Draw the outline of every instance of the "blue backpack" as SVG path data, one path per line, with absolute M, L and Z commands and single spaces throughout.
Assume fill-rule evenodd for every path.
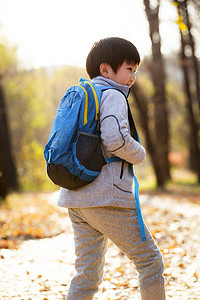
M 100 174 L 102 167 L 106 162 L 102 153 L 101 147 L 99 119 L 99 110 L 102 91 L 103 91 L 112 87 L 101 86 L 97 86 L 90 82 L 84 79 L 80 79 L 80 83 L 69 88 L 62 99 L 57 111 L 52 127 L 49 138 L 44 150 L 44 154 L 47 164 L 47 173 L 49 177 L 55 184 L 68 189 L 77 189 L 91 182 Z
M 99 109 L 102 92 L 108 89 L 113 89 L 113 87 L 103 86 L 98 86 L 82 78 L 81 77 L 80 83 L 69 88 L 62 99 L 57 111 L 52 127 L 49 138 L 44 150 L 44 155 L 47 165 L 47 173 L 50 179 L 57 185 L 72 190 L 82 187 L 92 182 L 100 173 L 102 168 L 106 163 L 110 163 L 114 161 L 124 161 L 117 157 L 113 157 L 105 159 L 102 153 L 100 134 L 100 128 Z M 135 194 L 138 219 L 143 242 L 146 238 L 139 200 L 139 184 L 130 164 L 134 177 L 135 185 Z M 131 112 L 127 98 L 126 99 L 128 107 L 128 116 L 131 134 L 134 139 L 139 142 L 139 138 Z

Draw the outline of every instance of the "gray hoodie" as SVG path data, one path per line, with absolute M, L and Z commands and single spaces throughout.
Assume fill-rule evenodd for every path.
M 121 90 L 119 91 L 110 89 L 103 92 L 100 104 L 100 113 L 101 135 L 103 150 L 106 157 L 116 156 L 121 158 L 126 161 L 122 169 L 122 162 L 120 161 L 110 163 L 103 166 L 101 173 L 93 182 L 83 187 L 76 190 L 69 190 L 61 188 L 57 206 L 68 207 L 68 208 L 81 207 L 115 206 L 130 208 L 136 207 L 135 200 L 133 182 L 133 174 L 129 167 L 129 163 L 136 165 L 142 163 L 145 157 L 145 149 L 135 140 L 131 137 L 128 118 L 128 108 L 125 97 L 123 95 L 127 96 L 129 92 L 129 87 L 117 83 L 101 76 L 98 76 L 91 81 L 97 85 L 111 86 Z

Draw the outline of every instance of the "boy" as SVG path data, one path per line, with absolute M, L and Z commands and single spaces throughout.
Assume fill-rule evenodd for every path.
M 100 40 L 94 44 L 86 59 L 86 69 L 94 84 L 114 87 L 103 92 L 100 105 L 100 119 L 102 144 L 105 158 L 118 157 L 123 160 L 109 163 L 104 166 L 99 176 L 91 183 L 82 188 L 72 191 L 61 188 L 58 206 L 67 207 L 74 231 L 75 249 L 76 256 L 75 267 L 77 272 L 70 284 L 67 300 L 92 300 L 102 280 L 104 261 L 108 238 L 114 242 L 134 263 L 139 274 L 140 289 L 142 300 L 165 300 L 165 295 L 163 274 L 163 264 L 161 255 L 147 228 L 144 224 L 146 240 L 142 242 L 140 227 L 137 214 L 137 202 L 134 195 L 133 186 L 134 176 L 130 169 L 130 164 L 134 165 L 142 163 L 145 157 L 145 150 L 130 134 L 131 130 L 128 117 L 128 104 L 126 99 L 130 88 L 136 80 L 135 74 L 140 63 L 140 56 L 135 46 L 125 39 L 112 37 Z

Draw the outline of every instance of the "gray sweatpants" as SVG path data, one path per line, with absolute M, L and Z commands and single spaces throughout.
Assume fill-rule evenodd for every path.
M 140 233 L 136 210 L 134 209 L 114 207 L 95 207 L 93 208 L 74 208 L 68 209 L 74 232 L 75 248 L 76 257 L 75 266 L 77 272 L 71 282 L 67 298 L 67 300 L 93 300 L 93 295 L 97 292 L 99 284 L 102 282 L 103 273 L 103 269 L 108 238 L 116 244 L 128 257 L 135 265 L 139 275 L 140 292 L 142 300 L 165 300 L 164 278 L 162 274 L 164 268 L 161 254 L 145 224 L 145 229 L 147 240 L 142 243 Z

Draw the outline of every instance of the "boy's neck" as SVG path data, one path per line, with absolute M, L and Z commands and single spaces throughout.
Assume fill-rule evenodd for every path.
M 128 96 L 130 89 L 128 86 L 122 85 L 110 79 L 108 79 L 102 76 L 98 76 L 94 78 L 93 77 L 92 82 L 95 84 L 100 85 L 104 85 L 113 87 L 120 90 L 121 91 L 126 95 L 124 96 Z

